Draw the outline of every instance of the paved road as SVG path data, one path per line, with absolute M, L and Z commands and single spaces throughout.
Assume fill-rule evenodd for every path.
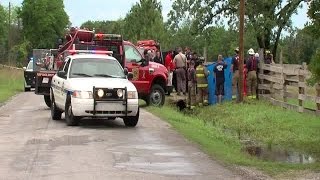
M 55 179 L 59 180 L 66 179 L 80 180 L 85 179 L 150 179 L 154 180 L 159 179 L 206 179 L 210 180 L 217 179 L 241 179 L 231 171 L 211 160 L 196 147 L 172 130 L 168 124 L 144 110 L 141 111 L 140 120 L 136 128 L 125 128 L 121 119 L 113 121 L 91 120 L 84 120 L 79 127 L 67 127 L 63 121 L 50 121 L 50 111 L 45 105 L 41 96 L 37 96 L 32 92 L 19 94 L 0 109 L 0 179 Z

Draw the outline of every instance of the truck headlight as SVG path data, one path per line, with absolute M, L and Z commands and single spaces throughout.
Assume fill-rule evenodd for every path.
M 76 98 L 87 99 L 93 99 L 93 95 L 91 91 L 74 91 L 73 90 L 72 97 Z
M 135 91 L 128 91 L 127 94 L 127 98 L 130 99 L 138 99 L 138 93 Z
M 122 89 L 118 89 L 117 92 L 117 94 L 119 98 L 123 96 L 123 90 Z

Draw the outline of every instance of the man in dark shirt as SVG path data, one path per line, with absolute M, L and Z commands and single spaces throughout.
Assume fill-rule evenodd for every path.
M 236 55 L 232 58 L 232 64 L 231 69 L 233 72 L 232 84 L 233 88 L 233 93 L 231 94 L 236 95 L 237 99 L 237 101 L 239 96 L 240 95 L 238 95 L 240 91 L 239 90 L 239 85 L 240 81 L 239 74 L 239 48 L 236 48 L 235 51 Z
M 189 109 L 194 109 L 196 104 L 196 84 L 197 86 L 196 77 L 196 71 L 194 67 L 195 65 L 194 61 L 192 61 L 191 60 L 190 65 L 187 71 L 188 85 L 188 90 L 187 107 L 191 108 Z
M 248 50 L 249 57 L 246 62 L 246 67 L 248 71 L 247 72 L 247 86 L 248 96 L 254 98 L 256 98 L 257 80 L 257 75 L 258 61 L 256 57 L 255 56 L 254 50 L 252 48 Z
M 225 81 L 224 72 L 227 67 L 227 65 L 224 61 L 223 63 L 223 58 L 221 54 L 220 56 L 219 54 L 218 59 L 216 66 L 214 68 L 214 72 L 216 83 L 216 89 L 215 94 L 217 98 L 217 102 L 220 103 L 221 103 L 224 95 L 224 83 Z
M 162 64 L 162 62 L 160 52 L 159 50 L 156 51 L 156 55 L 153 60 L 153 61 L 157 63 Z

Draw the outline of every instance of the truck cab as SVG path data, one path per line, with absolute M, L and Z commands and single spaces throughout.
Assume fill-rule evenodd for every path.
M 142 99 L 146 101 L 147 105 L 160 106 L 164 105 L 165 99 L 165 91 L 167 83 L 168 77 L 168 70 L 161 64 L 147 61 L 135 45 L 128 41 L 124 41 L 123 44 L 124 48 L 125 60 L 125 66 L 129 72 L 133 74 L 133 78 L 131 80 L 138 90 L 139 96 Z

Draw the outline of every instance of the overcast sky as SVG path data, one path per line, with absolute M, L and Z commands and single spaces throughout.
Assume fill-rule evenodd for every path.
M 120 18 L 124 18 L 126 14 L 130 9 L 132 5 L 140 0 L 64 0 L 65 7 L 66 11 L 70 17 L 70 21 L 72 22 L 73 26 L 80 26 L 84 22 L 88 20 L 116 20 Z M 299 10 L 298 15 L 294 15 L 292 18 L 294 26 L 299 28 L 303 28 L 308 19 L 306 14 L 307 8 L 305 5 L 303 8 Z M 167 15 L 171 8 L 172 0 L 161 0 L 163 8 L 163 16 L 166 21 L 167 19 Z M 23 0 L 0 0 L 1 5 L 8 6 L 9 1 L 15 5 L 20 5 Z

